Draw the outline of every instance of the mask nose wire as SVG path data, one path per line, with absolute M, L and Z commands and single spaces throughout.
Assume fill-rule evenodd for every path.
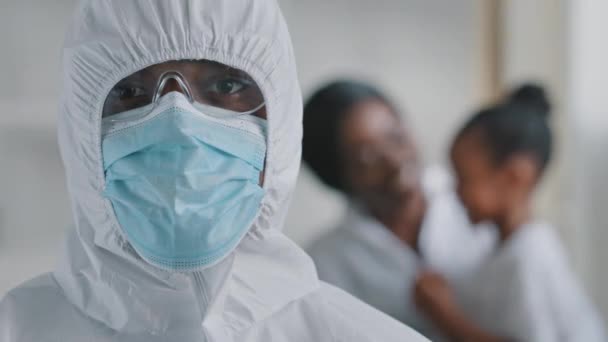
M 158 100 L 163 94 L 165 88 L 170 80 L 174 80 L 178 84 L 181 89 L 183 94 L 188 98 L 189 102 L 193 103 L 194 101 L 191 91 L 184 79 L 183 75 L 176 71 L 167 71 L 160 76 L 158 83 L 155 90 L 153 99 L 152 103 L 156 104 Z

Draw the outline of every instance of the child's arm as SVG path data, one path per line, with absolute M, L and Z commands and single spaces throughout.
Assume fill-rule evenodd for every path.
M 447 283 L 440 275 L 432 272 L 424 272 L 418 278 L 415 290 L 415 299 L 417 304 L 432 320 L 442 332 L 454 341 L 498 342 L 509 341 L 485 331 L 478 326 L 465 315 L 456 304 L 452 296 L 452 292 Z

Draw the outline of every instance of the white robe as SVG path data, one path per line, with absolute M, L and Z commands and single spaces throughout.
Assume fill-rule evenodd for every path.
M 424 218 L 419 239 L 420 255 L 400 240 L 379 222 L 353 205 L 338 228 L 319 238 L 308 250 L 316 264 L 320 279 L 326 281 L 343 289 L 378 309 L 411 326 L 430 337 L 438 337 L 437 333 L 416 308 L 413 301 L 412 292 L 417 275 L 424 268 L 433 270 L 445 275 L 453 286 L 458 286 L 462 279 L 469 275 L 494 247 L 496 238 L 492 230 L 484 229 L 475 229 L 471 226 L 464 210 L 451 186 L 448 174 L 439 168 L 430 168 L 424 174 L 423 183 L 428 203 L 428 209 Z
M 7 294 L 0 303 L 0 342 L 209 341 L 424 341 L 419 334 L 343 292 L 318 280 L 312 260 L 281 232 L 300 164 L 302 128 L 301 123 L 302 102 L 289 33 L 275 0 L 87 0 L 80 4 L 70 25 L 63 51 L 62 97 L 59 109 L 59 141 L 73 207 L 74 228 L 68 237 L 63 258 L 55 271 L 27 282 Z M 262 89 L 268 114 L 268 152 L 266 158 L 265 196 L 257 217 L 247 235 L 229 256 L 212 268 L 190 273 L 168 273 L 153 267 L 140 258 L 128 242 L 108 200 L 102 196 L 105 182 L 101 154 L 101 121 L 103 104 L 110 89 L 123 78 L 150 65 L 180 59 L 216 61 L 246 71 Z
M 505 242 L 479 269 L 467 282 L 467 286 L 461 287 L 458 296 L 459 301 L 472 320 L 488 331 L 503 337 L 517 341 L 554 342 L 580 341 L 591 342 L 606 341 L 602 325 L 601 319 L 570 268 L 564 251 L 552 227 L 541 222 L 533 222 L 524 226 Z

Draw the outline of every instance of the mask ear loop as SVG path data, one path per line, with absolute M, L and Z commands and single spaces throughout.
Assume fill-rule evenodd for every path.
M 188 99 L 190 103 L 193 103 L 194 101 L 191 91 L 184 79 L 183 75 L 176 71 L 167 71 L 160 76 L 158 84 L 157 84 L 152 103 L 156 104 L 164 90 L 169 80 L 175 80 L 178 84 L 181 89 Z

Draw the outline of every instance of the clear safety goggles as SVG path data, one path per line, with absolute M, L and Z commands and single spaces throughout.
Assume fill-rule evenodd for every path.
M 254 114 L 264 107 L 264 99 L 261 91 L 258 86 L 248 74 L 243 71 L 215 62 L 204 60 L 194 61 L 187 60 L 183 61 L 171 61 L 151 66 L 137 72 L 119 81 L 110 92 L 105 101 L 103 111 L 103 121 L 112 122 L 137 120 L 151 112 L 160 98 L 170 92 L 177 91 L 183 94 L 191 103 L 202 105 L 206 110 L 207 114 L 219 117 L 236 116 Z

